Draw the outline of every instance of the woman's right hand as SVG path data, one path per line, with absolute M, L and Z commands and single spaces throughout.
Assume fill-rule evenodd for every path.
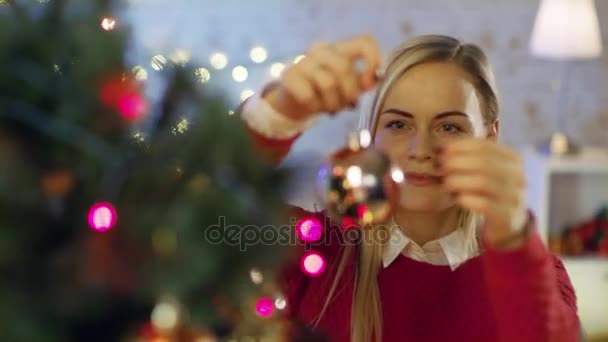
M 264 98 L 277 111 L 294 120 L 303 120 L 319 113 L 324 112 L 335 113 L 346 108 L 354 106 L 362 93 L 374 87 L 377 82 L 376 72 L 380 64 L 380 51 L 376 42 L 371 36 L 366 35 L 330 44 L 317 44 L 308 51 L 305 58 L 285 69 L 278 84 L 265 94 Z M 361 61 L 363 68 L 357 68 Z

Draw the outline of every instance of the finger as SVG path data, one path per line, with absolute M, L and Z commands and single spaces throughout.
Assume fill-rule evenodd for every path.
M 369 35 L 364 35 L 348 40 L 336 44 L 336 49 L 353 61 L 363 57 L 366 66 L 360 77 L 361 84 L 364 89 L 370 89 L 377 83 L 376 72 L 380 65 L 381 57 L 380 50 L 375 39 Z
M 320 68 L 311 75 L 308 75 L 311 79 L 317 94 L 321 100 L 324 110 L 331 112 L 335 112 L 341 109 L 341 99 L 338 89 L 338 83 L 332 73 L 324 69 Z
M 507 147 L 493 141 L 477 138 L 464 138 L 451 142 L 440 147 L 440 150 L 443 155 L 450 155 L 464 153 L 485 154 L 497 156 L 504 160 L 515 161 L 518 159 L 518 154 Z
M 508 184 L 521 186 L 525 185 L 524 172 L 520 165 L 511 162 L 507 162 L 503 159 L 498 158 L 492 155 L 484 156 L 470 154 L 461 154 L 441 157 L 439 161 L 439 169 L 442 174 L 446 175 L 462 173 L 480 175 L 490 175 Z
M 301 73 L 298 69 L 294 68 L 290 68 L 284 72 L 282 76 L 282 80 L 283 90 L 299 104 L 304 105 L 304 104 L 313 106 L 315 101 L 315 93 L 314 89 L 312 85 Z
M 298 71 L 312 84 L 316 99 L 319 99 L 321 105 L 319 109 L 321 111 L 335 112 L 340 109 L 340 95 L 338 89 L 337 81 L 331 72 L 324 69 L 322 65 L 323 63 L 316 54 L 309 54 L 297 64 Z
M 500 187 L 493 181 L 487 177 L 474 174 L 458 174 L 456 175 L 451 175 L 444 177 L 442 186 L 447 192 L 459 194 L 473 194 L 482 195 L 496 200 L 499 197 Z
M 322 66 L 324 68 L 333 74 L 338 84 L 338 89 L 343 100 L 343 106 L 356 102 L 362 90 L 359 85 L 357 72 L 355 70 L 353 62 L 333 48 L 328 45 L 326 46 L 311 50 L 311 54 Z
M 456 197 L 457 204 L 464 208 L 483 215 L 487 222 L 507 222 L 510 220 L 511 212 L 509 207 L 496 203 L 487 197 L 477 194 L 461 194 Z

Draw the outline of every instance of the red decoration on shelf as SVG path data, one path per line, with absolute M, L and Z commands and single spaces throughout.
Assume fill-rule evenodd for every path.
M 569 228 L 562 233 L 561 250 L 562 254 L 573 256 L 589 255 L 608 256 L 608 206 L 600 210 L 593 219 Z

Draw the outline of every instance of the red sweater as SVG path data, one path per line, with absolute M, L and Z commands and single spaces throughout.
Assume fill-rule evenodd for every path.
M 383 341 L 578 341 L 580 332 L 575 293 L 561 261 L 547 250 L 537 233 L 533 233 L 522 248 L 510 251 L 499 251 L 482 241 L 483 254 L 466 262 L 453 271 L 447 266 L 438 266 L 416 261 L 401 255 L 386 268 L 381 268 L 378 279 L 382 311 Z M 291 316 L 304 323 L 312 321 L 321 310 L 332 282 L 343 245 L 334 239 L 332 243 L 312 246 L 327 258 L 327 267 L 321 277 L 311 278 L 301 272 L 297 258 L 288 264 L 281 276 Z M 330 341 L 349 341 L 349 330 L 355 270 L 354 256 L 348 263 L 333 300 L 319 324 L 317 332 L 329 337 Z M 295 138 L 286 141 L 268 139 L 252 132 L 254 141 L 276 161 L 284 157 Z M 298 208 L 296 215 L 301 216 L 315 215 L 323 222 L 327 222 L 324 213 L 313 214 Z M 341 229 L 335 225 L 325 226 L 325 234 L 331 233 L 327 229 Z

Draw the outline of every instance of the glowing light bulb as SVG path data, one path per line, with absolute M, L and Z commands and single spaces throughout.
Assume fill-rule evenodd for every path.
M 233 79 L 237 82 L 244 82 L 248 77 L 248 71 L 245 67 L 238 65 L 240 66 L 237 66 L 233 69 L 232 74 Z
M 263 317 L 267 317 L 271 316 L 274 310 L 274 305 L 273 301 L 269 298 L 259 298 L 256 304 L 256 310 L 257 314 Z
M 311 251 L 303 255 L 301 259 L 301 268 L 303 272 L 312 277 L 315 277 L 321 275 L 325 269 L 326 265 L 325 259 L 319 252 Z
M 104 202 L 100 202 L 93 205 L 90 209 L 88 215 L 88 222 L 91 228 L 99 232 L 103 232 L 108 230 L 112 228 L 115 224 L 117 220 L 117 215 L 116 211 L 114 207 L 111 203 Z
M 152 57 L 151 62 L 151 66 L 154 70 L 159 71 L 163 69 L 167 62 L 167 60 L 164 56 L 159 54 Z
M 105 31 L 110 31 L 114 29 L 116 24 L 116 20 L 110 17 L 106 17 L 102 19 L 101 26 Z
M 254 268 L 250 270 L 250 277 L 253 283 L 257 285 L 261 284 L 264 280 L 262 273 L 258 270 Z
M 276 297 L 274 304 L 277 309 L 281 310 L 285 308 L 287 304 L 286 300 L 282 297 L 278 297 L 277 299 Z
M 126 94 L 128 95 L 121 96 L 118 101 L 118 109 L 123 118 L 130 121 L 134 121 L 140 119 L 145 113 L 147 108 L 146 101 L 140 95 L 136 94 Z
M 260 63 L 264 62 L 267 58 L 267 50 L 264 48 L 260 46 L 256 47 L 254 47 L 250 52 L 250 56 L 251 60 L 255 63 Z
M 300 239 L 306 242 L 312 242 L 317 241 L 321 238 L 323 230 L 322 224 L 319 220 L 315 218 L 310 217 L 308 218 L 304 218 L 297 223 L 296 227 L 296 231 Z
M 214 68 L 219 70 L 223 69 L 227 66 L 228 62 L 228 58 L 224 53 L 219 52 L 212 54 L 210 57 L 210 63 Z
M 148 76 L 148 72 L 147 71 L 144 67 L 140 65 L 137 65 L 132 68 L 132 72 L 136 80 L 140 81 L 144 81 L 147 80 Z
M 211 75 L 208 69 L 202 67 L 195 69 L 195 74 L 199 82 L 204 83 L 208 82 L 210 80 L 211 76 Z

